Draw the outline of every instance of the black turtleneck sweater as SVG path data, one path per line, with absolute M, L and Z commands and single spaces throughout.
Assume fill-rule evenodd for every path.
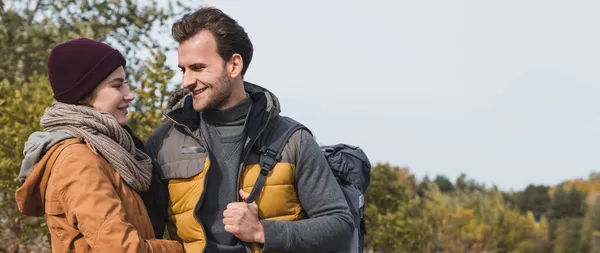
M 234 235 L 224 230 L 223 213 L 229 203 L 236 202 L 239 195 L 237 180 L 243 147 L 246 136 L 245 127 L 246 119 L 252 103 L 248 94 L 245 99 L 237 105 L 222 111 L 209 111 L 203 112 L 200 127 L 208 146 L 211 164 L 207 176 L 207 183 L 204 198 L 199 215 L 207 236 L 207 246 L 205 252 L 214 252 L 241 253 L 246 252 L 244 247 Z

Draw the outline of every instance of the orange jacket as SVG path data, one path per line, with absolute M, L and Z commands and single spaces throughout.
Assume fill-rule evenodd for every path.
M 53 146 L 36 164 L 21 187 L 16 191 L 16 200 L 20 211 L 25 215 L 38 216 L 45 214 L 51 237 L 52 252 L 103 252 L 110 253 L 133 252 L 183 252 L 182 246 L 176 241 L 154 239 L 154 232 L 143 202 L 138 193 L 128 187 L 118 174 L 105 159 L 87 145 L 81 143 L 78 139 L 72 138 L 63 141 Z

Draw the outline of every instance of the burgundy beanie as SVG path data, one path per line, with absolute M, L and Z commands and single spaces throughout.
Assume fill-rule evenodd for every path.
M 119 51 L 101 42 L 85 38 L 80 38 L 65 42 L 56 46 L 52 51 L 48 59 L 48 73 L 51 86 L 56 100 L 63 103 L 74 104 L 84 98 L 87 94 L 91 92 L 107 77 L 116 69 L 120 66 L 126 66 L 126 61 Z

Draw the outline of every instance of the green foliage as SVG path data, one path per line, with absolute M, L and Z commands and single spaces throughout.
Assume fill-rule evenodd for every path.
M 43 219 L 39 218 L 27 218 L 19 215 L 14 199 L 14 192 L 18 186 L 17 176 L 21 165 L 23 147 L 30 133 L 40 129 L 39 118 L 46 107 L 51 105 L 52 101 L 51 91 L 46 77 L 35 75 L 30 78 L 30 82 L 19 83 L 21 82 L 11 83 L 6 79 L 0 83 L 0 94 L 5 94 L 0 99 L 0 137 L 4 141 L 0 145 L 0 222 L 0 227 L 12 232 L 20 241 L 28 241 L 30 235 L 43 234 L 47 233 Z
M 130 114 L 131 119 L 129 124 L 136 133 L 142 140 L 146 140 L 159 125 L 163 122 L 162 111 L 164 108 L 169 94 L 173 91 L 174 87 L 170 86 L 169 84 L 175 73 L 172 69 L 165 65 L 166 57 L 164 51 L 157 50 L 152 52 L 153 59 L 146 61 L 143 67 L 143 75 L 141 81 L 142 85 L 134 91 L 138 95 L 135 101 L 138 109 Z
M 3 141 L 0 145 L 0 185 L 1 189 L 14 191 L 17 187 L 17 181 L 18 169 L 21 165 L 23 147 L 28 137 L 32 132 L 40 130 L 39 119 L 45 108 L 51 105 L 53 100 L 50 86 L 45 76 L 33 76 L 30 82 L 18 82 L 12 83 L 5 79 L 0 84 L 0 94 L 5 94 L 0 99 L 0 133 Z
M 455 186 L 457 190 L 466 191 L 484 191 L 485 189 L 485 185 L 479 183 L 472 179 L 468 179 L 466 174 L 462 173 L 457 178 L 455 184 Z
M 537 221 L 542 217 L 542 215 L 546 214 L 551 203 L 551 199 L 548 193 L 549 187 L 541 185 L 529 185 L 523 192 L 519 192 L 511 196 L 511 201 L 524 213 L 531 211 L 534 215 Z
M 586 208 L 585 198 L 585 194 L 577 190 L 573 184 L 570 191 L 565 191 L 563 187 L 559 187 L 554 193 L 548 213 L 548 217 L 551 219 L 578 218 L 584 217 Z
M 588 208 L 582 226 L 580 236 L 580 250 L 584 253 L 593 252 L 594 248 L 599 248 L 600 245 L 594 245 L 594 234 L 600 233 L 600 198 L 597 198 L 594 202 L 592 207 Z
M 134 0 L 99 1 L 95 0 L 32 0 L 27 2 L 15 0 L 0 0 L 0 95 L 0 137 L 3 141 L 0 145 L 0 251 L 7 250 L 2 245 L 22 243 L 42 237 L 47 233 L 43 218 L 26 218 L 19 214 L 14 199 L 14 191 L 19 185 L 17 177 L 23 156 L 23 146 L 31 132 L 40 130 L 39 119 L 45 110 L 53 101 L 46 74 L 46 61 L 52 47 L 61 42 L 82 36 L 105 41 L 118 48 L 126 55 L 128 79 L 136 96 L 130 116 L 130 126 L 144 141 L 163 120 L 162 111 L 168 96 L 175 88 L 171 81 L 175 73 L 166 63 L 165 53 L 172 48 L 151 37 L 150 32 L 168 28 L 166 21 L 178 15 L 173 7 L 159 8 L 156 0 L 146 1 L 143 5 Z M 550 188 L 546 186 L 529 186 L 523 192 L 503 193 L 494 188 L 488 188 L 462 174 L 454 182 L 440 174 L 432 181 L 426 178 L 419 183 L 407 168 L 394 167 L 388 164 L 378 164 L 372 170 L 371 183 L 366 194 L 367 248 L 377 252 L 420 252 L 424 253 L 443 252 L 447 253 L 484 252 L 510 253 L 565 252 L 600 253 L 600 202 L 594 201 L 590 208 L 586 208 L 586 200 L 598 195 L 600 188 L 600 173 L 590 173 L 589 181 L 575 180 Z M 182 11 L 189 10 L 181 2 L 174 3 Z M 148 60 L 140 56 L 147 51 L 152 55 Z
M 588 245 L 581 245 L 581 240 L 586 241 L 586 237 L 581 238 L 582 226 L 582 221 L 586 211 L 585 194 L 577 189 L 573 183 L 568 191 L 562 186 L 558 186 L 552 195 L 552 200 L 548 211 L 547 216 L 550 221 L 549 231 L 551 240 L 553 244 L 553 252 L 557 253 L 564 252 L 577 252 L 581 246 L 586 250 Z
M 5 249 L 4 244 L 14 246 L 13 238 L 18 238 L 22 243 L 32 239 L 38 239 L 47 232 L 42 219 L 26 218 L 19 214 L 14 199 L 14 191 L 19 185 L 17 177 L 23 156 L 23 146 L 30 134 L 40 129 L 39 120 L 45 108 L 53 102 L 51 89 L 47 80 L 47 58 L 51 50 L 57 44 L 78 37 L 86 37 L 104 41 L 119 49 L 127 58 L 127 75 L 134 91 L 138 92 L 131 118 L 132 129 L 143 137 L 148 137 L 151 128 L 156 126 L 160 120 L 160 108 L 169 92 L 168 83 L 175 73 L 165 65 L 165 51 L 169 49 L 168 45 L 162 45 L 149 32 L 171 28 L 164 22 L 178 15 L 171 2 L 167 8 L 161 8 L 156 0 L 144 1 L 144 5 L 134 0 L 98 1 L 96 0 L 33 0 L 29 1 L 5 0 L 0 2 L 0 72 L 0 138 L 4 141 L 0 145 L 0 224 L 0 250 Z M 152 53 L 152 59 L 144 61 L 140 56 L 149 49 Z M 178 10 L 185 11 L 189 9 L 177 0 L 176 5 Z
M 433 220 L 429 219 L 423 209 L 424 201 L 416 195 L 417 187 L 408 174 L 408 170 L 397 167 L 392 167 L 388 164 L 379 164 L 372 169 L 371 183 L 365 198 L 368 205 L 365 211 L 369 236 L 366 239 L 366 247 L 375 249 L 379 252 L 431 252 L 434 246 L 434 235 Z
M 160 8 L 156 0 L 145 1 L 143 5 L 134 0 L 101 1 L 93 0 L 38 0 L 32 1 L 4 0 L 0 12 L 0 53 L 3 57 L 0 61 L 0 80 L 6 78 L 11 81 L 18 80 L 27 80 L 33 73 L 46 74 L 46 60 L 53 46 L 67 40 L 82 36 L 99 40 L 105 40 L 125 54 L 128 61 L 128 72 L 134 77 L 139 77 L 138 67 L 140 60 L 140 53 L 147 48 L 157 48 L 159 44 L 149 33 L 160 28 L 165 29 L 166 21 L 178 14 L 171 5 L 167 8 Z M 182 10 L 187 10 L 186 6 L 177 0 L 176 5 Z
M 368 234 L 366 240 L 367 247 L 377 252 L 488 252 L 517 252 L 526 253 L 543 252 L 548 246 L 548 223 L 544 217 L 537 221 L 532 212 L 522 215 L 519 209 L 507 207 L 502 193 L 495 188 L 487 189 L 472 180 L 467 180 L 465 175 L 460 176 L 457 181 L 458 188 L 449 193 L 441 192 L 437 184 L 425 178 L 421 184 L 417 185 L 413 182 L 414 177 L 405 169 L 391 166 L 387 164 L 379 164 L 372 169 L 372 180 L 366 197 L 367 205 L 366 209 Z
M 455 190 L 454 186 L 450 180 L 445 176 L 441 175 L 439 175 L 435 178 L 434 182 L 436 183 L 440 190 L 441 191 L 445 193 L 454 191 Z
M 592 182 L 600 181 L 600 172 L 594 171 L 592 172 L 590 172 L 588 176 L 589 181 Z
M 594 231 L 592 235 L 592 239 L 590 247 L 590 253 L 600 253 L 600 231 L 596 230 L 598 231 Z
M 582 218 L 564 218 L 566 219 L 557 220 L 556 222 L 557 224 L 555 233 L 556 237 L 554 241 L 554 253 L 565 253 L 580 252 L 580 239 L 581 241 L 580 235 L 582 223 Z

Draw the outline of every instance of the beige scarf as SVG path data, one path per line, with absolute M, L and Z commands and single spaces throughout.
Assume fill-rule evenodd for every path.
M 59 131 L 66 132 L 91 144 L 108 162 L 117 172 L 130 187 L 139 192 L 146 191 L 150 185 L 152 174 L 152 166 L 150 157 L 146 155 L 142 150 L 137 149 L 131 136 L 116 120 L 113 116 L 106 112 L 95 109 L 87 106 L 66 104 L 58 102 L 54 102 L 52 107 L 46 109 L 44 114 L 41 119 L 41 125 L 45 131 L 52 132 Z

